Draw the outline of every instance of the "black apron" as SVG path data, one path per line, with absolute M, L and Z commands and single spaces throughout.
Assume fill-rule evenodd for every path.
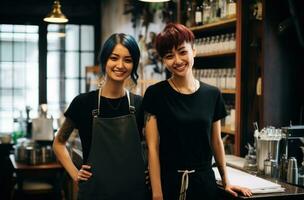
M 91 168 L 92 175 L 88 181 L 84 181 L 79 183 L 78 199 L 83 200 L 98 200 L 124 200 L 128 199 L 137 200 L 143 200 L 147 199 L 147 188 L 145 184 L 145 176 L 144 172 L 145 168 L 141 148 L 140 138 L 136 122 L 135 114 L 135 109 L 132 94 L 130 99 L 130 95 L 128 91 L 127 92 L 130 114 L 122 116 L 110 118 L 103 118 L 99 117 L 99 109 L 93 111 L 94 118 L 93 116 L 92 138 L 91 147 L 87 163 Z M 98 96 L 98 108 L 100 108 L 100 99 L 101 89 Z

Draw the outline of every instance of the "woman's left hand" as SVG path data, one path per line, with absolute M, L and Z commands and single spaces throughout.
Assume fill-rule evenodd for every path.
M 251 196 L 252 194 L 251 190 L 247 188 L 233 185 L 226 185 L 225 190 L 226 191 L 232 195 L 236 197 L 238 196 L 238 193 L 240 193 L 244 196 Z

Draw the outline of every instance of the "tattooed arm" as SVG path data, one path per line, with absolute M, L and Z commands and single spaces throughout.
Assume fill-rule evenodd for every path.
M 66 147 L 66 143 L 74 129 L 74 125 L 72 121 L 70 119 L 66 118 L 61 127 L 56 134 L 53 144 L 53 148 L 57 158 L 72 178 L 76 182 L 80 180 L 80 175 L 79 171 L 73 163 L 68 151 Z
M 145 113 L 145 123 L 146 139 L 148 150 L 148 157 L 149 171 L 151 183 L 153 200 L 161 200 L 163 199 L 162 194 L 161 184 L 160 173 L 159 150 L 159 142 L 157 125 L 156 116 L 152 115 L 149 113 Z
M 212 123 L 212 129 L 211 142 L 214 154 L 215 159 L 217 164 L 218 170 L 220 174 L 222 179 L 222 183 L 225 190 L 234 196 L 238 196 L 237 192 L 241 193 L 245 196 L 251 196 L 252 194 L 250 190 L 246 188 L 238 186 L 230 185 L 228 178 L 226 167 L 226 164 L 225 155 L 223 143 L 221 139 L 221 127 L 220 120 Z

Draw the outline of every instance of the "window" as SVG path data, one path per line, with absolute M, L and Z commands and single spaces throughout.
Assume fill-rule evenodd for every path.
M 47 28 L 47 100 L 49 112 L 53 115 L 54 118 L 58 118 L 75 96 L 82 92 L 85 92 L 85 67 L 94 65 L 94 26 L 90 25 L 64 25 L 50 24 Z
M 35 112 L 38 108 L 39 94 L 38 81 L 39 77 L 38 72 L 38 44 L 39 38 L 38 33 L 39 27 L 30 25 L 0 25 L 0 133 L 13 133 L 13 119 L 21 116 L 25 118 L 25 107 L 29 105 Z
M 59 118 L 61 114 L 76 95 L 85 91 L 85 67 L 94 65 L 95 56 L 94 37 L 95 34 L 93 25 L 61 25 L 51 24 L 47 26 L 47 44 L 42 44 L 42 54 L 47 55 L 46 78 L 46 87 L 43 83 L 39 88 L 39 83 L 45 71 L 43 66 L 39 66 L 39 42 L 41 42 L 39 32 L 40 27 L 37 25 L 26 25 L 0 24 L 0 133 L 12 133 L 14 128 L 14 119 L 21 117 L 26 118 L 26 106 L 31 107 L 30 117 L 32 118 L 37 116 L 39 100 L 47 101 L 49 113 L 55 118 Z M 45 97 L 43 91 L 48 90 Z M 38 71 L 41 70 L 42 74 Z

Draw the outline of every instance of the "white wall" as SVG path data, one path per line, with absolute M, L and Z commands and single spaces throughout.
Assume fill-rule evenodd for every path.
M 144 35 L 145 29 L 144 27 L 140 27 L 141 22 L 137 25 L 135 29 L 132 26 L 131 18 L 131 14 L 123 15 L 124 9 L 124 4 L 128 1 L 124 0 L 109 0 L 107 1 L 103 1 L 101 7 L 101 41 L 104 42 L 107 37 L 114 33 L 121 32 L 129 34 L 133 36 L 137 39 L 139 34 L 140 33 Z M 156 12 L 154 22 L 149 25 L 147 33 L 151 31 L 153 31 L 157 33 L 159 32 L 164 28 L 165 24 L 163 24 L 160 17 L 161 17 L 160 12 Z
M 109 0 L 111 1 L 102 2 L 101 11 L 101 34 L 102 41 L 103 41 L 112 34 L 117 32 L 121 32 L 133 35 L 134 37 L 135 33 L 132 27 L 131 19 L 131 15 L 124 15 L 123 13 L 125 0 Z

